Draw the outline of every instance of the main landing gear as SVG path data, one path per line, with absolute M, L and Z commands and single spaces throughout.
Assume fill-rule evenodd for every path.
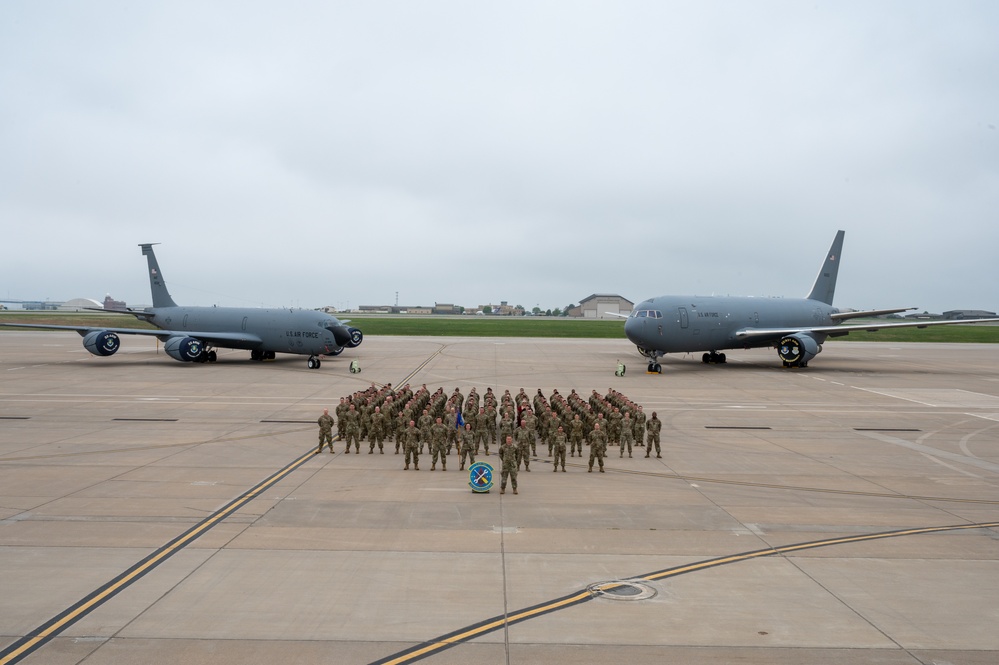
M 313 355 L 308 358 L 307 364 L 309 369 L 316 369 L 320 368 L 321 364 L 319 357 Z
M 709 352 L 711 353 L 704 353 L 702 356 L 702 363 L 707 364 L 726 364 L 726 355 L 723 353 L 718 353 L 714 351 Z
M 650 373 L 661 374 L 662 370 L 661 365 L 657 362 L 650 362 L 648 366 L 647 372 Z
M 255 361 L 274 360 L 276 356 L 274 351 L 252 350 L 250 356 L 251 360 Z

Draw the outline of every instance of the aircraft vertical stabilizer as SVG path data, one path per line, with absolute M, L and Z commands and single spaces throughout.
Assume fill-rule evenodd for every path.
M 817 276 L 811 291 L 807 297 L 808 301 L 812 299 L 832 306 L 845 232 L 839 229 L 824 262 Z
M 153 308 L 167 307 L 177 307 L 167 289 L 156 259 L 153 249 L 153 244 L 139 244 L 142 249 L 142 254 L 147 257 L 148 264 Z

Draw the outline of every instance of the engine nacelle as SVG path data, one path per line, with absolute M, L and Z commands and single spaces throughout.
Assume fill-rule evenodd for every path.
M 164 345 L 165 352 L 172 358 L 179 361 L 186 362 L 203 361 L 206 357 L 206 352 L 204 343 L 196 338 L 175 336 L 168 339 Z
M 821 346 L 812 336 L 801 333 L 784 336 L 777 346 L 778 354 L 785 366 L 790 367 L 806 366 L 808 361 L 821 351 Z
M 348 331 L 350 338 L 347 344 L 348 347 L 352 348 L 356 347 L 362 343 L 363 337 L 362 331 L 356 328 L 350 327 Z
M 116 353 L 120 346 L 120 340 L 118 334 L 108 331 L 100 330 L 98 331 L 92 331 L 86 334 L 83 339 L 83 344 L 87 351 L 96 356 L 110 356 Z

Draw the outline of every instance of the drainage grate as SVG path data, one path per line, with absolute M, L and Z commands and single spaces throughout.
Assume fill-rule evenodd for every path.
M 639 582 L 626 580 L 611 580 L 588 585 L 587 589 L 592 596 L 607 598 L 613 600 L 622 600 L 633 601 L 650 599 L 657 595 L 656 590 L 647 584 Z

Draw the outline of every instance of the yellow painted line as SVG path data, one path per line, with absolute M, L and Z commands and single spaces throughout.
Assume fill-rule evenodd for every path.
M 667 570 L 629 578 L 624 581 L 656 581 L 699 570 L 780 554 L 835 545 L 938 532 L 999 527 L 999 522 L 919 528 L 836 538 L 764 549 L 699 562 Z M 452 634 L 447 635 L 412 650 L 374 662 L 378 665 L 398 665 L 415 661 L 439 651 L 499 629 L 506 624 L 518 623 L 538 615 L 552 612 L 594 598 L 587 590 L 486 622 Z M 615 587 L 619 583 L 607 583 L 598 588 L 604 589 Z
M 103 603 L 207 531 L 294 471 L 315 454 L 310 451 L 239 497 L 188 531 L 155 552 L 147 559 L 101 588 L 85 599 L 41 627 L 28 636 L 8 647 L 9 652 L 1 652 L 0 665 L 7 665 L 16 662 L 33 651 Z

